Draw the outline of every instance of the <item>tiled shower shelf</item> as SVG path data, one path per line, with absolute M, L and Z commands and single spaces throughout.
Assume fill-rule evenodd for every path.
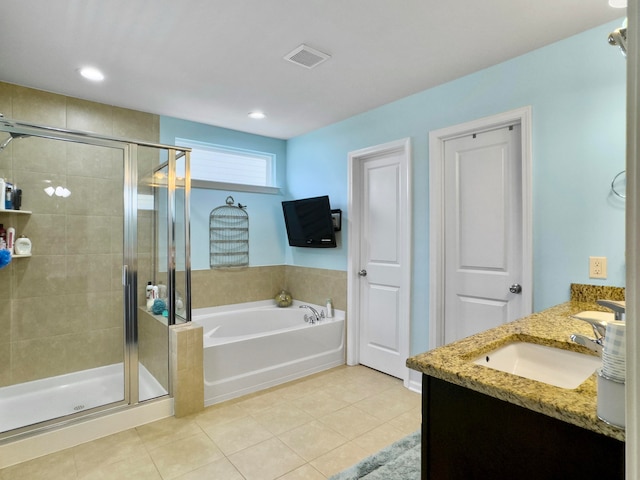
M 6 209 L 4 210 L 0 210 L 0 214 L 8 214 L 27 215 L 31 215 L 33 211 L 21 210 Z M 21 254 L 23 255 L 16 254 L 12 254 L 12 259 L 23 258 L 31 257 L 33 255 L 29 254 Z
M 0 214 L 18 214 L 31 215 L 32 213 L 32 211 L 21 210 L 5 209 L 7 210 L 0 210 Z

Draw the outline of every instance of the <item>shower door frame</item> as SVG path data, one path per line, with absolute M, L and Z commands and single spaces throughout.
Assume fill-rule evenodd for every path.
M 185 198 L 185 281 L 186 322 L 191 320 L 191 308 L 190 227 L 189 196 L 191 186 L 189 172 L 190 148 L 145 142 L 23 122 L 5 118 L 0 113 L 0 132 L 96 146 L 121 150 L 123 157 L 123 247 L 122 267 L 124 336 L 123 361 L 124 378 L 123 399 L 86 410 L 21 427 L 5 432 L 0 432 L 0 441 L 22 437 L 41 430 L 66 426 L 90 417 L 107 414 L 124 409 L 133 408 L 142 403 L 147 403 L 173 395 L 171 382 L 169 382 L 168 394 L 139 402 L 139 366 L 137 276 L 137 210 L 138 174 L 137 155 L 139 146 L 154 148 L 167 151 L 169 168 L 173 168 L 169 177 L 168 194 L 168 203 L 174 200 L 176 184 L 175 166 L 176 158 L 185 157 L 185 176 L 184 180 Z M 175 222 L 166 234 L 169 242 L 167 255 L 170 259 L 168 277 L 175 279 Z M 167 283 L 169 315 L 166 328 L 175 324 L 175 288 L 175 283 Z M 169 220 L 175 221 L 175 205 L 168 204 Z

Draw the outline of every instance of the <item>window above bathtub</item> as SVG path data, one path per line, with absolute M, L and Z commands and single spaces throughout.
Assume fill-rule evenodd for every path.
M 241 149 L 181 138 L 175 138 L 176 145 L 192 148 L 190 161 L 191 175 L 191 183 L 193 187 L 215 189 L 279 194 L 280 190 L 276 184 L 276 155 L 270 153 Z

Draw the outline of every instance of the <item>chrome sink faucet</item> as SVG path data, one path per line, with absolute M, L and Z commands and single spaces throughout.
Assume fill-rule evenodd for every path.
M 301 308 L 306 308 L 310 310 L 312 314 L 312 315 L 305 314 L 304 318 L 305 322 L 310 322 L 308 323 L 314 324 L 318 322 L 322 319 L 325 318 L 324 311 L 320 313 L 314 308 L 308 305 L 302 305 L 298 307 Z
M 626 309 L 626 301 L 619 301 L 602 299 L 595 302 L 599 305 L 611 309 L 614 313 L 614 319 L 620 321 L 624 320 L 624 317 Z
M 580 344 L 599 354 L 602 354 L 603 345 L 606 332 L 607 322 L 596 318 L 590 318 L 583 316 L 573 315 L 570 317 L 589 323 L 593 330 L 595 338 L 590 338 L 580 334 L 572 334 L 570 337 L 573 342 Z M 602 299 L 595 302 L 599 305 L 608 308 L 614 312 L 614 320 L 619 321 L 623 321 L 626 308 L 626 301 L 619 301 Z
M 571 334 L 570 337 L 571 341 L 585 347 L 601 356 L 603 349 L 603 342 L 602 338 L 593 339 L 581 334 Z

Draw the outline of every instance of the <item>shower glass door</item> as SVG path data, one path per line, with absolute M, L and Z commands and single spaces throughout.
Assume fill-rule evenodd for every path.
M 20 211 L 0 211 L 0 222 L 5 230 L 11 227 L 17 236 L 24 235 L 32 241 L 31 255 L 13 255 L 10 263 L 0 270 L 0 332 L 0 434 L 76 414 L 125 403 L 125 346 L 123 274 L 124 190 L 127 157 L 125 148 L 113 142 L 104 142 L 100 145 L 37 137 L 35 133 L 15 138 L 0 155 L 0 175 L 23 193 Z M 0 132 L 3 139 L 9 134 Z

